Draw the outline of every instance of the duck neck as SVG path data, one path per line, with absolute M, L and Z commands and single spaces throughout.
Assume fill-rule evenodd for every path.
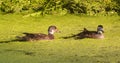
M 103 34 L 103 32 L 101 31 L 97 31 L 98 34 Z
M 49 33 L 48 32 L 48 36 L 50 39 L 54 39 L 54 35 Z

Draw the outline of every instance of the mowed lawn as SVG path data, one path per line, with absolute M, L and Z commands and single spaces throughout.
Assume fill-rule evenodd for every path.
M 0 63 L 120 63 L 120 17 L 118 16 L 98 16 L 100 17 L 92 16 L 77 16 L 73 15 L 57 16 L 47 16 L 41 17 L 43 16 L 37 17 L 24 17 L 21 15 L 0 15 Z M 55 33 L 55 39 L 53 40 L 45 40 L 29 42 L 25 42 L 13 41 L 11 40 L 14 40 L 16 36 L 22 36 L 23 34 L 22 35 L 23 32 L 38 33 L 43 33 L 47 34 L 47 30 L 50 25 L 54 25 L 62 32 L 60 33 Z M 88 30 L 96 30 L 97 25 L 102 24 L 104 27 L 105 34 L 104 32 L 105 38 L 103 39 L 87 39 L 89 38 L 83 39 L 79 39 L 77 40 L 73 38 L 65 39 L 63 37 L 71 36 L 72 34 L 76 34 L 82 31 L 85 26 Z

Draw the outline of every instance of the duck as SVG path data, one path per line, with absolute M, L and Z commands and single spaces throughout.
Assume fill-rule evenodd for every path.
M 90 31 L 86 28 L 83 28 L 83 30 L 80 30 L 82 31 L 76 34 L 72 34 L 71 36 L 62 37 L 62 38 L 67 39 L 71 38 L 78 39 L 90 38 L 99 39 L 103 39 L 104 37 L 104 36 L 103 32 L 104 34 L 103 25 L 99 25 L 98 24 L 97 29 L 96 31 Z
M 42 40 L 53 40 L 54 38 L 54 33 L 56 32 L 60 32 L 57 28 L 56 26 L 53 25 L 49 26 L 48 30 L 48 34 L 38 33 L 25 33 L 27 32 L 23 33 L 25 35 L 21 37 L 17 36 L 17 39 L 20 41 L 29 41 Z
M 104 37 L 104 36 L 103 32 L 104 34 L 103 25 L 98 25 L 97 30 L 98 31 L 90 31 L 85 28 L 84 29 L 82 32 L 76 35 L 77 37 L 82 39 L 83 38 L 90 38 L 99 39 L 103 39 Z

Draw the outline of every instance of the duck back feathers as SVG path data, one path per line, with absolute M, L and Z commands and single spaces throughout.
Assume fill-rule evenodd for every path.
M 21 37 L 16 37 L 19 39 L 17 40 L 24 41 L 28 41 L 41 40 L 50 40 L 54 39 L 54 34 L 53 36 L 54 32 L 56 32 L 57 27 L 55 26 L 49 26 L 48 30 L 48 34 L 38 33 L 22 33 L 25 35 Z
M 103 32 L 104 34 L 103 27 L 102 25 L 98 25 L 97 30 L 98 31 L 90 31 L 85 28 L 84 29 L 82 32 L 77 35 L 79 38 L 92 38 L 99 39 L 103 39 L 104 37 Z

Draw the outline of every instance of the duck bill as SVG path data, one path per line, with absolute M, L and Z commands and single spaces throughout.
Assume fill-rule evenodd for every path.
M 104 33 L 104 30 L 101 31 Z
M 56 31 L 57 33 L 61 33 L 62 32 L 57 29 Z

